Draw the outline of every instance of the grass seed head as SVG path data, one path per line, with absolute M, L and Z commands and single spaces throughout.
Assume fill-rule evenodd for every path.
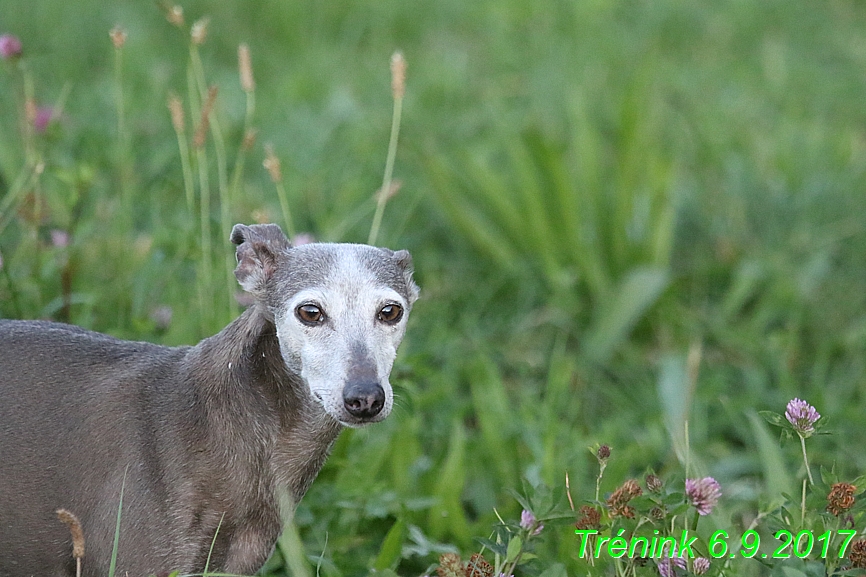
M 209 17 L 203 17 L 194 23 L 191 30 L 191 37 L 193 44 L 199 46 L 203 44 L 207 38 L 207 34 L 209 21 Z
M 110 37 L 115 49 L 120 49 L 124 46 L 127 36 L 125 30 L 118 25 L 115 25 L 109 33 Z
M 183 134 L 185 131 L 185 119 L 183 106 L 179 96 L 175 92 L 170 92 L 168 99 L 168 107 L 170 111 L 173 128 L 179 134 Z
M 193 145 L 195 149 L 201 149 L 204 145 L 210 124 L 210 115 L 213 111 L 218 91 L 217 86 L 213 85 L 209 87 L 207 97 L 201 111 L 201 116 L 199 125 L 193 137 Z
M 253 92 L 255 88 L 255 84 L 252 70 L 250 50 L 248 45 L 243 43 L 238 46 L 239 73 L 242 90 L 247 93 Z
M 183 8 L 179 5 L 175 5 L 167 8 L 166 17 L 168 21 L 172 24 L 177 27 L 183 27 L 185 23 L 183 13 Z
M 392 92 L 394 100 L 403 99 L 405 92 L 405 85 L 407 65 L 406 61 L 401 52 L 397 51 L 392 55 L 390 64 L 392 79 Z
M 72 556 L 76 559 L 80 559 L 84 557 L 85 549 L 85 541 L 82 527 L 80 522 L 76 515 L 65 509 L 58 509 L 56 513 L 59 519 L 67 525 L 71 534 L 73 543 L 73 549 Z
M 257 137 L 257 130 L 252 128 L 247 130 L 242 141 L 241 147 L 245 151 L 250 151 L 255 144 Z
M 277 183 L 282 182 L 281 162 L 275 154 L 272 145 L 268 144 L 265 147 L 266 156 L 263 165 L 268 172 L 273 183 Z
M 383 188 L 379 188 L 376 193 L 377 200 L 380 196 L 384 195 L 384 201 L 390 200 L 392 198 L 398 193 L 402 186 L 402 181 L 398 179 L 395 179 L 391 181 L 387 191 Z

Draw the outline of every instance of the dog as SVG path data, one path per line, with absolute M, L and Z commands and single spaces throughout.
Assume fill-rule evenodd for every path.
M 293 247 L 277 225 L 236 225 L 230 234 L 238 256 L 235 276 L 255 302 L 221 332 L 192 347 L 175 348 L 121 340 L 68 325 L 37 321 L 0 321 L 0 576 L 75 576 L 71 532 L 55 516 L 62 507 L 77 516 L 84 533 L 83 575 L 107 576 L 120 514 L 116 575 L 138 576 L 213 571 L 252 575 L 271 555 L 282 528 L 281 491 L 297 504 L 311 485 L 341 430 L 384 420 L 392 409 L 393 395 L 388 378 L 412 307 L 419 294 L 409 253 L 362 245 L 317 243 Z

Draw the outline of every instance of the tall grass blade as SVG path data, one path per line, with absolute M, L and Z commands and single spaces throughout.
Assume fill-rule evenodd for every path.
M 665 424 L 671 439 L 672 446 L 679 461 L 684 467 L 687 463 L 692 470 L 701 468 L 694 466 L 694 461 L 689 453 L 689 440 L 686 436 L 687 425 L 694 395 L 694 383 L 690 377 L 688 367 L 688 361 L 686 356 L 669 354 L 662 358 L 659 367 L 659 375 L 657 383 L 657 392 Z
M 491 258 L 504 269 L 510 271 L 515 269 L 520 265 L 521 255 L 510 240 L 470 198 L 465 197 L 457 191 L 457 187 L 451 179 L 452 170 L 445 162 L 431 154 L 427 159 L 429 175 L 434 184 L 433 189 L 442 191 L 439 197 L 440 203 L 450 223 L 484 254 Z
M 399 518 L 388 532 L 384 540 L 377 556 L 373 564 L 373 570 L 382 571 L 388 569 L 394 569 L 400 561 L 402 554 L 402 546 L 407 530 L 405 522 Z
M 278 546 L 283 556 L 287 570 L 287 574 L 297 577 L 312 577 L 312 575 L 306 555 L 303 543 L 297 528 L 292 517 L 285 522 L 283 531 L 278 541 Z
M 585 350 L 588 357 L 597 362 L 606 362 L 614 352 L 627 338 L 631 330 L 647 311 L 660 297 L 670 282 L 670 276 L 664 269 L 649 267 L 637 267 L 630 272 L 601 305 L 597 317 L 588 332 Z
M 482 353 L 477 355 L 469 364 L 466 370 L 476 416 L 479 422 L 486 458 L 495 465 L 498 477 L 504 479 L 516 479 L 514 467 L 516 460 L 513 449 L 513 442 L 509 437 L 508 431 L 503 429 L 503 424 L 513 422 L 518 417 L 508 408 L 511 404 L 508 399 L 503 382 L 494 363 Z
M 746 413 L 757 445 L 758 457 L 763 470 L 765 493 L 770 499 L 777 499 L 776 505 L 781 504 L 782 494 L 794 495 L 796 485 L 792 476 L 785 465 L 783 453 L 778 441 L 778 437 L 771 434 L 763 420 L 756 412 L 750 411 Z
M 108 577 L 114 577 L 116 569 L 117 556 L 118 552 L 120 536 L 121 516 L 122 511 L 125 486 L 128 470 L 128 465 L 125 470 L 121 486 L 120 495 L 116 520 L 114 539 L 110 561 Z
M 214 534 L 208 553 L 205 565 L 203 572 L 203 577 L 208 577 L 212 553 L 221 527 L 226 513 L 223 513 Z
M 429 520 L 429 534 L 436 539 L 440 539 L 449 533 L 456 539 L 465 542 L 470 541 L 471 535 L 461 500 L 467 472 L 466 459 L 466 432 L 464 426 L 459 420 L 455 420 L 450 438 L 450 445 L 440 469 L 437 483 L 431 495 L 438 499 L 438 503 L 430 509 Z

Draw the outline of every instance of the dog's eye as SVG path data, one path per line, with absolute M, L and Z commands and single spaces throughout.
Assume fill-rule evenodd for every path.
M 400 305 L 394 304 L 389 304 L 380 309 L 377 317 L 380 321 L 391 324 L 396 323 L 402 317 L 403 309 Z
M 296 315 L 301 321 L 307 324 L 316 324 L 321 323 L 324 319 L 324 315 L 322 311 L 318 306 L 311 304 L 304 304 L 296 307 Z

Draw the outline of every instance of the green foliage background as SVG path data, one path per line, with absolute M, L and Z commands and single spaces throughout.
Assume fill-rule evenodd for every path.
M 186 21 L 210 16 L 208 39 L 201 49 L 207 78 L 220 87 L 217 108 L 232 162 L 243 137 L 244 97 L 237 80 L 237 43 L 250 44 L 255 72 L 257 145 L 250 151 L 241 193 L 228 206 L 232 223 L 282 219 L 277 197 L 261 163 L 268 142 L 281 159 L 295 227 L 325 241 L 365 241 L 383 168 L 391 115 L 388 60 L 395 48 L 403 51 L 410 66 L 396 172 L 403 189 L 387 206 L 381 244 L 412 250 L 422 293 L 392 379 L 399 397 L 393 417 L 371 429 L 346 432 L 297 514 L 298 541 L 285 536 L 284 547 L 310 559 L 326 576 L 366 574 L 397 543 L 403 559 L 385 564 L 404 574 L 420 574 L 436 559 L 437 542 L 472 551 L 500 514 L 515 519 L 521 510 L 508 491 L 528 482 L 548 484 L 563 503 L 566 471 L 575 501 L 593 498 L 595 462 L 585 447 L 604 442 L 614 448 L 602 492 L 631 476 L 680 469 L 688 447 L 693 470 L 716 477 L 725 491 L 720 525 L 742 528 L 803 476 L 796 445 L 780 444 L 755 413 L 801 396 L 832 421 L 833 435 L 814 438 L 813 462 L 852 479 L 865 469 L 863 412 L 866 381 L 866 5 L 855 0 L 789 0 L 693 2 L 678 0 L 483 0 L 303 2 L 247 0 L 232 2 L 184 1 Z M 170 91 L 185 94 L 189 39 L 151 2 L 2 0 L 0 30 L 20 36 L 39 104 L 63 103 L 63 116 L 36 139 L 45 172 L 15 203 L 8 197 L 26 162 L 20 127 L 21 85 L 12 66 L 0 75 L 0 251 L 0 317 L 60 319 L 123 337 L 186 345 L 220 329 L 237 310 L 225 304 L 203 320 L 195 283 L 207 283 L 219 304 L 229 301 L 222 262 L 232 251 L 213 199 L 213 277 L 201 279 L 198 216 L 187 209 L 176 139 L 165 103 Z M 538 567 L 555 560 L 577 568 L 575 537 L 567 525 L 551 528 L 539 549 Z M 107 32 L 117 23 L 128 32 L 121 72 L 128 145 L 122 146 L 117 129 L 115 57 Z M 153 312 L 168 305 L 174 314 L 163 326 Z M 52 230 L 69 233 L 68 247 L 52 243 Z M 283 575 L 279 554 L 268 568 Z

